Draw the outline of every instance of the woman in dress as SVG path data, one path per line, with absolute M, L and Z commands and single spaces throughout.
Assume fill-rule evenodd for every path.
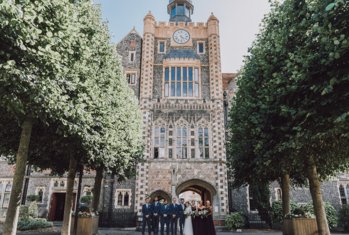
M 191 204 L 192 212 L 192 219 L 193 233 L 194 235 L 198 235 L 198 233 L 197 228 L 198 228 L 197 224 L 197 220 L 198 220 L 196 215 L 197 211 L 196 203 L 194 199 Z
M 199 201 L 196 210 L 196 215 L 195 220 L 196 218 L 195 226 L 194 231 L 195 229 L 195 235 L 203 235 L 207 234 L 206 231 L 206 224 L 204 216 L 202 214 L 205 209 L 205 207 L 201 201 Z
M 208 199 L 206 202 L 206 209 L 208 212 L 205 222 L 206 233 L 204 234 L 211 235 L 216 235 L 215 226 L 214 227 L 213 216 L 213 209 L 210 201 Z
M 193 231 L 192 218 L 191 213 L 192 215 L 192 208 L 189 202 L 186 202 L 185 205 L 186 207 L 184 213 L 186 217 L 185 219 L 184 228 L 183 234 L 186 235 L 194 235 Z

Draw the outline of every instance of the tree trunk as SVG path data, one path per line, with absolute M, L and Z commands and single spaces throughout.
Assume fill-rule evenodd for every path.
M 283 174 L 282 177 L 281 181 L 282 193 L 282 200 L 283 216 L 285 219 L 285 216 L 291 213 L 290 202 L 290 178 L 289 174 Z
M 316 166 L 313 157 L 309 157 L 308 162 L 307 170 L 310 189 L 311 194 L 313 202 L 314 210 L 316 218 L 318 229 L 318 234 L 321 235 L 330 235 L 330 233 L 324 205 L 322 197 L 321 188 L 321 184 L 318 175 Z
M 72 212 L 73 202 L 74 198 L 73 197 L 74 184 L 76 171 L 77 169 L 77 160 L 73 157 L 70 158 L 68 177 L 67 178 L 67 186 L 65 202 L 64 211 L 64 215 L 62 228 L 61 235 L 70 235 L 71 223 Z
M 13 184 L 8 208 L 5 221 L 3 233 L 5 235 L 15 235 L 17 230 L 17 225 L 19 213 L 19 209 L 21 202 L 21 196 L 23 185 L 26 166 L 31 135 L 33 125 L 33 121 L 31 117 L 26 117 L 26 118 L 22 125 L 22 129 L 18 151 L 16 157 L 16 167 L 15 174 L 13 180 Z
M 101 167 L 96 170 L 96 172 L 95 181 L 93 191 L 93 198 L 92 209 L 95 213 L 96 212 L 99 210 L 99 203 L 101 191 L 102 182 L 103 178 L 103 168 Z

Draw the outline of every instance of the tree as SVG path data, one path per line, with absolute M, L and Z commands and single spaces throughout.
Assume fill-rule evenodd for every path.
M 106 28 L 100 21 L 98 10 L 91 6 L 90 1 L 81 1 L 77 4 L 72 4 L 68 1 L 51 1 L 45 4 L 27 1 L 16 4 L 9 1 L 0 4 L 0 8 L 2 28 L 1 53 L 5 55 L 0 71 L 1 99 L 0 107 L 4 112 L 0 125 L 5 126 L 10 123 L 11 128 L 4 128 L 0 134 L 7 136 L 19 130 L 18 126 L 23 122 L 23 135 L 27 141 L 21 141 L 21 156 L 17 155 L 16 176 L 13 184 L 17 191 L 13 190 L 5 226 L 5 234 L 14 234 L 16 230 L 16 206 L 18 208 L 25 163 L 29 152 L 29 161 L 42 169 L 50 168 L 55 172 L 62 173 L 69 168 L 65 219 L 62 234 L 69 234 L 72 190 L 76 170 L 77 160 L 81 159 L 79 163 L 97 167 L 103 163 L 106 170 L 119 169 L 121 174 L 132 162 L 140 146 L 140 116 L 135 98 L 131 97 L 125 80 L 121 75 L 120 64 L 110 44 Z M 1 152 L 11 156 L 15 151 L 16 140 L 11 138 L 0 145 Z M 30 135 L 27 123 L 21 119 L 29 114 L 30 128 L 35 125 L 31 148 L 28 149 Z M 27 24 L 29 19 L 32 24 Z
M 348 167 L 348 112 L 349 108 L 348 97 L 348 90 L 343 88 L 348 86 L 348 40 L 348 22 L 345 17 L 349 10 L 348 2 L 339 0 L 334 2 L 322 1 L 287 0 L 280 4 L 274 5 L 274 10 L 265 20 L 264 28 L 252 48 L 241 75 L 239 83 L 239 89 L 231 115 L 232 121 L 231 127 L 232 135 L 230 148 L 233 155 L 232 166 L 237 169 L 234 164 L 244 165 L 244 170 L 249 169 L 266 179 L 290 175 L 292 179 L 297 175 L 302 183 L 304 176 L 308 179 L 312 196 L 320 234 L 329 234 L 320 188 L 320 180 Z M 244 176 L 244 183 L 253 177 Z M 238 164 L 239 160 L 248 160 Z

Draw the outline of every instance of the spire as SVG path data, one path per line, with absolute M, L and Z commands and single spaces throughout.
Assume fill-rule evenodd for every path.
M 173 22 L 191 22 L 191 15 L 193 14 L 194 8 L 192 1 L 193 0 L 169 0 L 168 9 L 168 13 L 170 16 L 170 21 Z

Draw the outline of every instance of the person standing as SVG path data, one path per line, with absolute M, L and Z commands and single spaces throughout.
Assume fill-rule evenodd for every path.
M 189 202 L 186 202 L 185 206 L 186 205 L 184 213 L 185 217 L 184 231 L 184 235 L 195 235 L 194 233 L 192 221 L 192 207 Z
M 142 225 L 142 235 L 146 234 L 145 233 L 145 229 L 147 225 L 148 228 L 148 231 L 149 235 L 151 235 L 151 217 L 153 212 L 152 207 L 152 205 L 148 202 L 150 202 L 150 198 L 146 198 L 145 200 L 145 204 L 142 207 L 142 214 L 143 218 Z
M 170 207 L 167 203 L 167 199 L 164 199 L 164 203 L 161 207 L 160 211 L 160 215 L 161 231 L 161 235 L 164 235 L 164 228 L 166 224 L 166 234 L 169 235 L 170 220 L 170 216 L 171 210 L 170 212 Z
M 206 226 L 205 224 L 206 230 L 206 234 L 209 235 L 216 235 L 215 226 L 214 227 L 213 216 L 213 208 L 210 201 L 208 200 L 207 199 L 205 206 L 208 212 L 206 222 Z
M 152 224 L 154 235 L 158 235 L 159 229 L 159 224 L 161 208 L 161 205 L 159 201 L 157 195 L 154 199 L 153 208 L 153 215 L 152 220 L 153 218 Z
M 185 220 L 185 216 L 184 214 L 185 206 L 183 197 L 180 201 L 180 205 L 179 218 L 180 234 L 183 235 L 183 231 Z
M 171 224 L 171 235 L 177 235 L 177 230 L 179 214 L 180 208 L 181 208 L 180 205 L 177 204 L 177 201 L 175 197 L 173 200 L 173 202 L 170 206 L 171 218 L 170 226 Z

